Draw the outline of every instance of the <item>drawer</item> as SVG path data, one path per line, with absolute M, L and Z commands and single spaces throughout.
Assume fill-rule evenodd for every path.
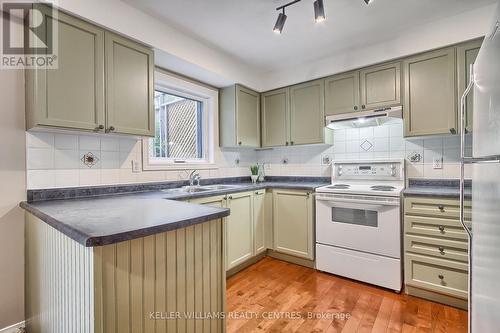
M 468 281 L 468 265 L 463 263 L 413 254 L 405 254 L 405 283 L 411 286 L 429 290 L 458 298 L 467 299 Z
M 405 234 L 415 234 L 425 236 L 429 236 L 461 240 L 467 240 L 467 235 L 459 220 L 454 219 L 450 219 L 405 215 L 404 218 L 404 222 Z M 470 223 L 468 223 L 469 227 Z
M 460 210 L 459 200 L 447 199 L 431 198 L 409 197 L 405 199 L 404 204 L 405 214 L 418 215 L 448 218 L 459 218 L 459 208 Z M 471 201 L 465 203 L 465 219 L 471 220 Z
M 468 261 L 468 243 L 463 241 L 449 240 L 436 238 L 417 236 L 409 235 L 405 235 L 405 251 L 410 252 L 437 257 L 444 259 L 455 260 L 467 263 Z

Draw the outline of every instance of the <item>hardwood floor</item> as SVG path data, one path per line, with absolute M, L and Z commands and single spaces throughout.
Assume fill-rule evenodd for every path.
M 227 280 L 227 310 L 230 314 L 227 319 L 227 332 L 329 332 L 467 332 L 467 312 L 403 294 L 398 294 L 384 289 L 346 279 L 289 263 L 267 257 Z M 311 313 L 315 315 L 326 315 L 321 318 L 306 318 Z M 274 315 L 279 318 L 270 318 Z M 343 318 L 339 314 L 347 316 Z

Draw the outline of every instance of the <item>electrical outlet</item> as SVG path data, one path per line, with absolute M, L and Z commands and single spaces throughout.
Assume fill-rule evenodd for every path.
M 433 160 L 433 169 L 442 169 L 443 167 L 443 159 L 440 155 L 440 157 L 435 157 Z
M 321 160 L 322 165 L 330 165 L 332 161 L 330 160 L 332 160 L 330 155 L 324 154 L 326 155 L 322 155 Z
M 132 160 L 132 171 L 133 173 L 137 173 L 141 172 L 141 169 L 139 161 L 135 160 Z

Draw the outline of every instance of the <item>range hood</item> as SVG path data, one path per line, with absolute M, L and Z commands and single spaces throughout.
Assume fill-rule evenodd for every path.
M 350 113 L 328 116 L 326 118 L 326 127 L 333 129 L 362 128 L 363 127 L 379 126 L 391 122 L 396 122 L 403 117 L 401 105 L 396 107 L 376 109 L 374 110 Z

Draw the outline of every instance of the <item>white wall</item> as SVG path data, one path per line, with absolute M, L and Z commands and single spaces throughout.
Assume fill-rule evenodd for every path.
M 0 70 L 0 120 L 0 154 L 1 158 L 0 167 L 0 296 L 0 329 L 10 325 L 24 320 L 24 216 L 22 211 L 18 206 L 21 201 L 25 200 L 26 194 L 25 136 L 24 109 L 24 73 L 20 70 Z

